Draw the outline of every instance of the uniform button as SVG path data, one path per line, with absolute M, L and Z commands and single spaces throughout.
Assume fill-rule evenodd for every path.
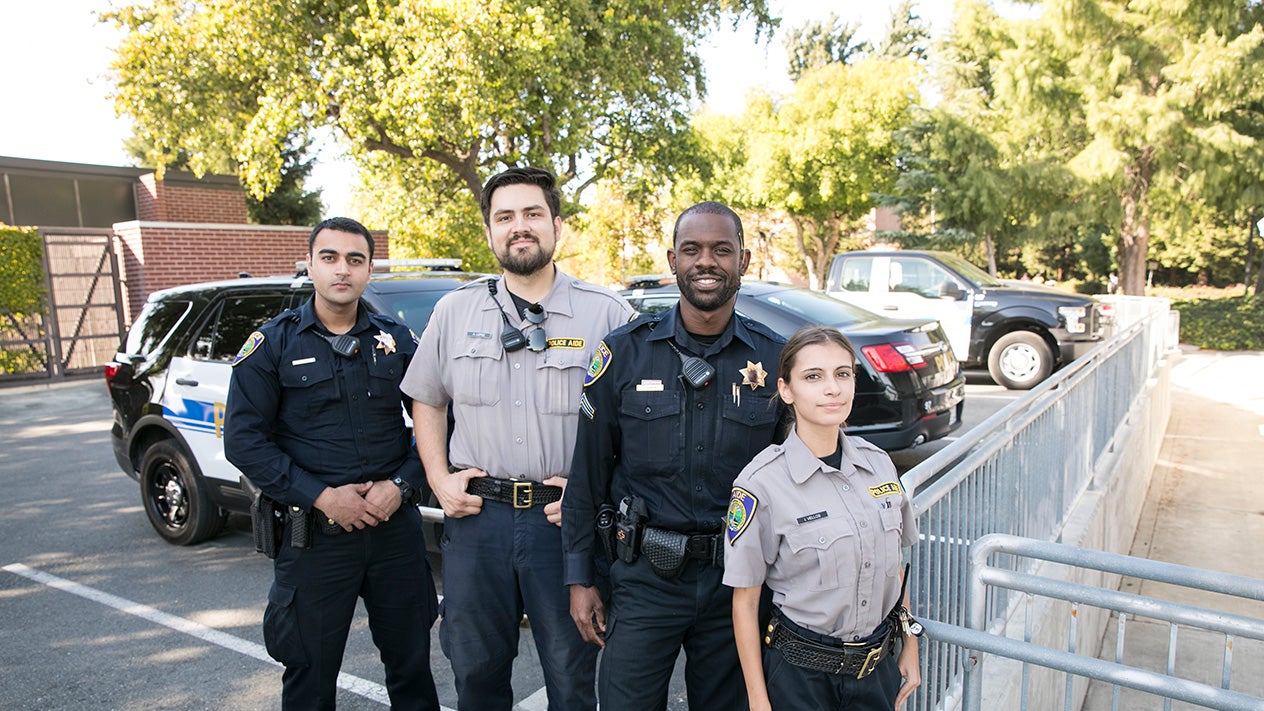
M 520 369 L 521 367 L 521 363 L 514 363 L 513 367 L 515 368 L 513 369 Z
M 469 352 L 472 354 L 476 353 L 476 349 L 472 347 Z
M 520 437 L 519 437 L 515 439 L 515 441 L 516 443 L 521 444 L 523 441 L 524 440 Z
M 516 405 L 514 406 L 522 406 L 522 401 L 520 400 L 516 400 L 514 404 Z
M 867 605 L 867 600 L 862 600 L 860 604 L 861 604 L 862 607 L 866 607 Z
M 864 564 L 864 568 L 870 568 L 871 566 L 871 562 L 866 561 Z
M 755 415 L 753 412 L 748 415 L 748 419 L 752 421 L 755 419 Z
M 358 395 L 354 395 L 350 398 L 354 401 L 358 401 Z
M 645 414 L 649 414 L 652 412 L 652 408 L 650 407 L 646 407 L 644 410 Z
M 866 528 L 867 526 L 867 522 L 865 521 L 861 521 L 858 525 L 862 528 Z
M 696 447 L 696 451 L 701 452 L 704 450 L 704 445 L 700 444 L 699 443 Z
M 777 446 L 775 447 L 774 448 L 774 452 L 778 453 L 782 452 L 783 448 L 781 446 Z
M 308 376 L 305 375 L 301 377 L 301 379 L 304 383 L 305 382 L 308 380 Z
M 698 410 L 703 410 L 705 407 L 705 403 L 699 402 L 696 406 Z
M 844 484 L 842 487 L 843 491 L 849 491 L 850 489 L 849 485 Z
M 700 492 L 702 491 L 702 485 L 701 487 L 700 485 L 695 487 L 695 491 Z
M 856 635 L 854 636 L 853 637 L 853 641 L 858 641 L 861 639 L 860 636 Z
M 826 539 L 824 536 L 823 536 L 818 539 L 819 544 L 820 543 L 825 543 Z

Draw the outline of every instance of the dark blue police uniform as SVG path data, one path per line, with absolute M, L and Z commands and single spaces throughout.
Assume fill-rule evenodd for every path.
M 356 325 L 347 333 L 359 340 L 359 353 L 349 358 L 335 353 L 310 301 L 298 309 L 285 312 L 254 333 L 235 360 L 225 416 L 225 454 L 264 494 L 283 504 L 309 510 L 325 487 L 401 478 L 418 491 L 425 477 L 402 416 L 403 396 L 398 387 L 416 346 L 411 330 L 388 317 L 371 313 L 361 304 Z M 285 666 L 283 707 L 299 709 L 334 708 L 337 679 L 358 596 L 364 598 L 374 642 L 381 652 L 392 709 L 439 709 L 430 665 L 429 631 L 437 615 L 436 594 L 425 551 L 420 512 L 407 502 L 378 526 L 334 534 L 315 532 L 310 549 L 291 548 L 288 525 L 276 563 L 264 621 L 264 635 L 269 654 Z
M 598 507 L 632 496 L 645 500 L 650 527 L 688 535 L 720 533 L 734 478 L 755 455 L 772 442 L 783 410 L 775 401 L 778 359 L 785 340 L 761 323 L 735 315 L 716 341 L 705 346 L 686 332 L 677 308 L 641 318 L 609 334 L 590 368 L 584 391 L 573 470 L 562 505 L 566 584 L 593 584 L 594 523 Z M 686 675 L 690 708 L 740 709 L 747 703 L 732 631 L 730 589 L 722 585 L 722 569 L 710 562 L 692 557 L 674 580 L 658 576 L 643 554 L 631 564 L 616 559 L 610 570 L 611 594 L 598 686 L 602 711 L 664 709 L 674 662 L 682 645 L 687 656 Z M 672 345 L 686 355 L 700 356 L 716 370 L 709 385 L 697 391 L 681 380 L 682 364 Z

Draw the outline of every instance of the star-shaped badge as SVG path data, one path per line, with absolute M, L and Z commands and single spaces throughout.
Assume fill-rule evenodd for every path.
M 393 335 L 384 331 L 380 331 L 379 334 L 374 337 L 378 344 L 375 348 L 382 349 L 386 354 L 390 354 L 394 352 L 396 348 L 396 344 Z
M 765 380 L 767 373 L 762 366 L 762 362 L 754 363 L 747 361 L 747 366 L 739 371 L 744 377 L 741 385 L 748 385 L 754 390 L 765 385 Z

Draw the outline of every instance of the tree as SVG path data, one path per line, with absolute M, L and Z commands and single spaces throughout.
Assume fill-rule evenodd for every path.
M 812 288 L 819 287 L 842 240 L 861 226 L 861 221 L 876 204 L 877 193 L 891 193 L 896 176 L 894 131 L 910 122 L 920 70 L 914 61 L 871 58 L 853 65 L 832 63 L 801 75 L 792 96 L 780 103 L 765 95 L 752 95 L 742 116 L 734 119 L 709 116 L 695 123 L 705 149 L 712 157 L 713 171 L 710 190 L 740 208 L 784 212 L 793 229 L 791 250 L 798 262 L 794 271 L 806 275 Z
M 902 0 L 891 12 L 886 36 L 876 47 L 876 55 L 894 59 L 910 57 L 923 62 L 928 58 L 931 35 L 925 22 L 915 12 L 912 0 Z
M 1117 201 L 1120 216 L 1116 237 L 1121 286 L 1126 294 L 1143 294 L 1152 224 L 1154 189 L 1176 189 L 1195 171 L 1216 172 L 1237 170 L 1238 162 L 1214 163 L 1254 143 L 1255 137 L 1242 133 L 1235 121 L 1241 112 L 1259 104 L 1264 85 L 1258 78 L 1264 69 L 1264 29 L 1258 24 L 1259 6 L 1252 0 L 1228 2 L 1131 3 L 1120 0 L 1048 0 L 1039 19 L 1032 21 L 1030 40 L 1007 60 L 1008 76 L 1035 96 L 1050 84 L 1079 99 L 1070 121 L 1082 121 L 1090 138 L 1067 165 Z
M 787 31 L 784 42 L 788 57 L 788 75 L 797 82 L 804 73 L 833 63 L 848 64 L 864 56 L 873 47 L 868 43 L 857 39 L 858 23 L 843 23 L 836 14 L 832 13 L 824 21 L 811 21 Z
M 119 110 L 132 116 L 156 163 L 185 150 L 195 171 L 204 171 L 228 158 L 253 195 L 265 195 L 279 185 L 285 147 L 306 140 L 315 127 L 331 126 L 358 162 L 408 195 L 439 196 L 457 187 L 476 200 L 483 178 L 504 166 L 530 164 L 554 168 L 571 202 L 599 179 L 635 161 L 658 161 L 688 125 L 687 105 L 704 90 L 697 42 L 726 14 L 753 17 L 761 33 L 773 26 L 764 0 L 631 0 L 617 4 L 584 0 L 508 0 L 492 4 L 466 0 L 338 0 L 280 3 L 239 0 L 155 0 L 123 7 L 107 15 L 129 31 L 114 62 Z

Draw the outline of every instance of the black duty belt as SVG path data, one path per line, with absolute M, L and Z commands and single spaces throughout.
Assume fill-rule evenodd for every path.
M 838 675 L 845 674 L 860 679 L 868 677 L 891 650 L 894 637 L 894 626 L 885 621 L 870 639 L 858 642 L 846 642 L 829 638 L 832 643 L 826 644 L 806 637 L 792 629 L 793 624 L 776 611 L 769 624 L 764 640 L 766 645 L 779 651 L 787 662 L 806 669 Z
M 467 493 L 495 501 L 511 504 L 514 508 L 525 509 L 544 505 L 558 501 L 562 498 L 563 488 L 555 486 L 546 485 L 531 481 L 511 479 L 500 479 L 489 477 L 475 477 L 470 479 L 467 488 Z
M 641 538 L 640 554 L 647 558 L 655 572 L 666 579 L 672 579 L 678 576 L 689 559 L 697 559 L 719 568 L 723 568 L 724 556 L 722 541 L 723 533 L 683 533 L 646 526 Z

